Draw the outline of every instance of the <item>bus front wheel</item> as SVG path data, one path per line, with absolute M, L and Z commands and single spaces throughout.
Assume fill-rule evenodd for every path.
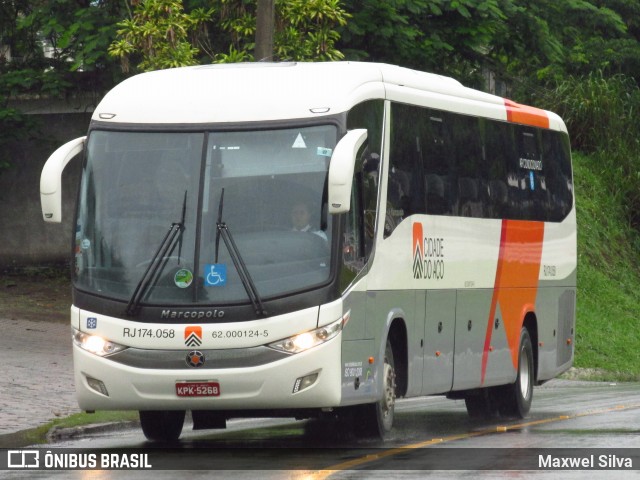
M 383 377 L 382 398 L 377 402 L 373 404 L 362 405 L 356 408 L 355 423 L 354 427 L 358 436 L 365 438 L 383 438 L 392 429 L 394 417 L 396 394 L 396 376 L 393 350 L 390 342 L 387 340 L 383 367 L 382 372 Z
M 139 416 L 142 430 L 146 438 L 151 441 L 164 442 L 171 442 L 177 440 L 180 436 L 183 427 L 185 415 L 185 411 L 139 411 Z

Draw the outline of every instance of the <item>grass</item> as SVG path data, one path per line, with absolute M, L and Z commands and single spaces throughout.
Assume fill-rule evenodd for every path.
M 576 200 L 578 220 L 578 284 L 575 367 L 600 370 L 600 376 L 610 380 L 640 381 L 640 330 L 638 323 L 640 311 L 640 234 L 630 227 L 622 205 L 616 202 L 616 197 L 598 172 L 600 168 L 597 158 L 574 154 L 574 177 L 576 185 Z
M 68 417 L 59 418 L 51 421 L 38 427 L 9 434 L 0 435 L 0 448 L 14 448 L 47 443 L 50 432 L 59 429 L 72 428 L 90 425 L 103 424 L 117 422 L 133 422 L 138 420 L 138 412 L 134 411 L 102 411 L 92 414 L 82 413 L 74 414 Z

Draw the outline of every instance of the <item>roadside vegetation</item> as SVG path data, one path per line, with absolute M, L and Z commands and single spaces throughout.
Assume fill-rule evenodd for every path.
M 578 222 L 578 286 L 575 367 L 597 369 L 593 379 L 640 380 L 640 330 L 637 325 L 640 312 L 640 123 L 636 120 L 640 108 L 640 89 L 633 78 L 622 75 L 606 77 L 599 71 L 583 77 L 568 77 L 532 101 L 558 113 L 564 118 L 570 132 L 573 150 L 574 177 Z
M 107 429 L 112 428 L 114 423 L 121 424 L 125 422 L 132 424 L 138 422 L 138 412 L 130 411 L 106 411 L 102 412 L 97 412 L 93 414 L 81 413 L 74 414 L 63 418 L 58 418 L 37 427 L 8 434 L 0 435 L 0 448 L 15 448 L 46 443 L 76 435 L 82 431 L 82 428 L 90 424 L 93 430 L 102 428 Z
M 595 380 L 640 381 L 640 330 L 637 325 L 640 311 L 640 234 L 630 226 L 624 204 L 619 203 L 611 191 L 611 186 L 598 170 L 599 160 L 597 155 L 587 156 L 575 152 L 573 161 L 578 221 L 578 284 L 575 367 L 596 370 L 589 378 Z

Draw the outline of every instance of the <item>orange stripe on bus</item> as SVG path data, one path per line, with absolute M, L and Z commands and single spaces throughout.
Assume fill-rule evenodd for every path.
M 504 102 L 507 110 L 507 120 L 510 122 L 528 125 L 545 128 L 549 128 L 550 124 L 548 115 L 544 110 L 537 108 L 520 104 L 504 98 Z
M 534 311 L 537 294 L 544 233 L 544 222 L 537 222 L 510 220 L 503 220 L 502 225 L 499 256 L 490 311 L 486 331 L 481 367 L 481 384 L 485 379 L 489 349 L 497 307 L 499 306 L 514 368 L 518 368 L 518 350 L 522 323 L 527 312 Z

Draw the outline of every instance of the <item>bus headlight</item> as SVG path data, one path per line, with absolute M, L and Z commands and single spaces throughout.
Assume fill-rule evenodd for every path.
M 348 315 L 332 323 L 314 330 L 301 333 L 291 337 L 283 339 L 268 345 L 271 348 L 289 353 L 300 353 L 330 340 L 338 335 L 346 322 Z
M 127 348 L 127 347 L 105 339 L 97 335 L 86 333 L 73 328 L 72 331 L 72 338 L 75 345 L 89 352 L 99 356 L 106 356 L 118 352 Z

